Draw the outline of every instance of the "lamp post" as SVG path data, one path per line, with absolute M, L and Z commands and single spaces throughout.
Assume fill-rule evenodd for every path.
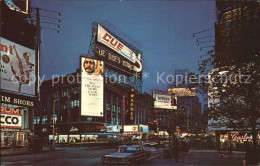
M 55 102 L 59 100 L 61 97 L 60 98 L 54 99 L 53 102 L 53 115 L 52 113 L 53 118 L 52 116 L 53 122 L 53 140 L 52 149 L 55 149 L 55 135 L 54 137 L 55 133 L 55 121 L 54 117 L 55 113 Z
M 57 101 L 63 97 L 59 97 L 59 98 L 53 100 L 53 111 L 52 115 L 53 117 L 53 137 L 52 148 L 55 149 L 55 135 L 54 137 L 55 133 L 55 121 L 54 117 L 55 113 L 55 105 L 56 101 Z M 67 97 L 69 98 L 71 96 L 67 95 L 69 96 L 64 96 Z

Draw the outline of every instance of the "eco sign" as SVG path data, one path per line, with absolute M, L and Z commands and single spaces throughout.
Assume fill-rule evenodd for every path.
M 13 108 L 1 107 L 1 111 L 0 118 L 1 116 L 0 122 L 1 120 L 1 128 L 22 128 L 22 114 L 20 114 L 20 110 L 18 109 Z

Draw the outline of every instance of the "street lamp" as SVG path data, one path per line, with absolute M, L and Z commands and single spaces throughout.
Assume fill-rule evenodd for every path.
M 55 135 L 54 137 L 55 133 L 55 117 L 54 119 L 55 113 L 55 105 L 56 101 L 57 101 L 63 97 L 59 97 L 59 98 L 53 100 L 53 116 L 52 114 L 53 118 L 53 141 L 52 148 L 55 149 Z M 65 97 L 69 97 L 71 96 L 67 96 Z

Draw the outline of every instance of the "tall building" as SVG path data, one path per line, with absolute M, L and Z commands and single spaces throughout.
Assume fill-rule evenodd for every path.
M 33 118 L 34 112 L 37 108 L 37 76 L 36 72 L 38 67 L 37 63 L 36 46 L 36 27 L 33 23 L 30 11 L 30 1 L 26 0 L 16 1 L 9 0 L 9 1 L 0 1 L 0 52 L 1 50 L 0 59 L 0 97 L 1 123 L 0 127 L 1 135 L 1 148 L 9 147 L 13 144 L 20 146 L 28 146 L 28 139 L 30 135 L 34 134 Z
M 233 66 L 238 65 L 244 63 L 255 62 L 260 60 L 260 44 L 260 3 L 257 1 L 216 1 L 216 7 L 217 21 L 215 24 L 215 57 L 214 61 L 215 65 L 215 69 L 211 70 L 209 74 L 214 72 L 216 70 L 226 66 Z M 210 133 L 214 132 L 216 135 L 216 143 L 219 148 L 221 147 L 224 148 L 232 144 L 233 148 L 242 149 L 244 145 L 243 144 L 244 141 L 251 141 L 252 137 L 249 131 L 235 129 L 231 126 L 227 126 L 226 124 L 222 123 L 221 124 L 217 118 L 208 121 L 208 129 Z M 208 96 L 208 105 L 217 104 L 220 100 L 217 98 L 213 98 L 212 95 L 215 87 L 210 86 Z
M 172 83 L 168 85 L 168 92 L 169 94 L 173 94 L 177 97 L 178 113 L 179 127 L 185 131 L 189 132 L 198 133 L 200 128 L 201 128 L 201 104 L 198 97 L 197 96 L 195 89 L 189 90 L 188 87 L 190 83 L 189 77 L 190 71 L 189 69 L 180 69 L 174 71 L 174 75 L 175 81 Z
M 258 1 L 216 1 L 217 13 L 217 21 L 215 24 L 215 67 L 219 67 L 237 64 L 248 62 L 256 60 L 260 60 L 259 52 L 260 48 L 259 44 L 260 42 L 260 35 L 259 31 L 260 27 L 260 5 Z
M 143 136 L 148 134 L 148 121 L 153 121 L 153 117 L 151 113 L 153 110 L 153 97 L 146 93 L 141 93 L 141 86 L 137 80 L 141 78 L 142 72 L 142 67 L 141 52 L 129 45 L 102 25 L 93 22 L 93 35 L 91 41 L 89 53 L 87 56 L 80 56 L 80 68 L 74 73 L 69 74 L 65 76 L 45 81 L 41 84 L 41 110 L 35 114 L 35 128 L 38 128 L 39 135 L 43 135 L 46 139 L 52 140 L 54 132 L 56 142 L 63 143 L 68 143 L 78 141 L 88 141 L 89 139 L 110 138 L 117 137 L 118 134 L 122 134 Z M 142 130 L 137 129 L 134 125 L 141 125 Z M 134 71 L 139 76 L 133 76 Z M 127 124 L 127 134 L 124 128 Z

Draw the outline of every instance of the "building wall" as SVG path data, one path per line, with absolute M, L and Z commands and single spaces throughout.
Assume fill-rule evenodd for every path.
M 259 31 L 260 27 L 260 6 L 259 2 L 255 1 L 243 1 L 239 2 L 225 1 L 216 1 L 217 13 L 217 21 L 215 25 L 215 66 L 218 67 L 237 64 L 244 62 L 254 61 L 256 59 L 260 60 L 259 51 L 260 47 L 258 43 L 260 43 L 260 35 Z M 257 57 L 254 55 L 258 55 Z
M 1 125 L 0 129 L 1 133 L 1 147 L 9 147 L 13 144 L 23 146 L 27 146 L 29 142 L 28 141 L 29 136 L 33 134 L 35 130 L 34 131 L 33 120 L 34 112 L 37 106 L 36 101 L 37 101 L 36 96 L 33 96 L 25 94 L 8 91 L 4 89 L 0 89 L 0 96 L 1 118 Z M 1 30 L 0 37 L 4 38 L 18 44 L 23 46 L 34 50 L 36 41 L 35 40 L 36 26 L 33 24 L 25 20 L 32 18 L 29 14 L 25 14 L 12 10 L 6 5 L 5 1 L 0 1 L 0 12 Z M 18 126 L 11 126 L 9 125 L 3 126 L 2 120 L 10 120 L 10 118 L 6 119 L 3 114 L 4 109 L 19 109 L 21 115 L 17 115 L 7 114 L 6 116 L 12 117 L 17 116 L 21 117 L 21 126 L 17 127 Z M 23 3 L 21 0 L 19 3 Z M 2 71 L 0 70 L 0 76 Z M 18 104 L 18 98 L 20 102 Z
M 45 128 L 46 132 L 43 134 L 48 135 L 52 130 L 49 124 L 52 124 L 53 119 L 52 119 L 54 100 L 58 100 L 55 103 L 55 112 L 56 116 L 54 118 L 57 123 L 72 123 L 76 122 L 83 123 L 87 122 L 94 123 L 99 122 L 105 125 L 113 125 L 136 124 L 147 124 L 148 120 L 153 120 L 153 116 L 150 114 L 153 110 L 153 100 L 152 96 L 146 93 L 144 94 L 140 94 L 136 93 L 135 102 L 135 121 L 129 121 L 130 87 L 124 87 L 118 84 L 114 83 L 105 83 L 104 94 L 104 117 L 98 117 L 80 116 L 80 84 L 76 82 L 76 78 L 74 82 L 67 82 L 65 81 L 53 84 L 53 82 L 59 82 L 56 80 L 49 80 L 42 83 L 41 88 L 41 109 L 35 117 L 35 125 L 39 128 Z M 74 76 L 78 73 L 73 73 L 65 77 L 73 75 Z M 66 77 L 62 80 L 67 80 Z M 44 118 L 48 118 L 45 121 Z

